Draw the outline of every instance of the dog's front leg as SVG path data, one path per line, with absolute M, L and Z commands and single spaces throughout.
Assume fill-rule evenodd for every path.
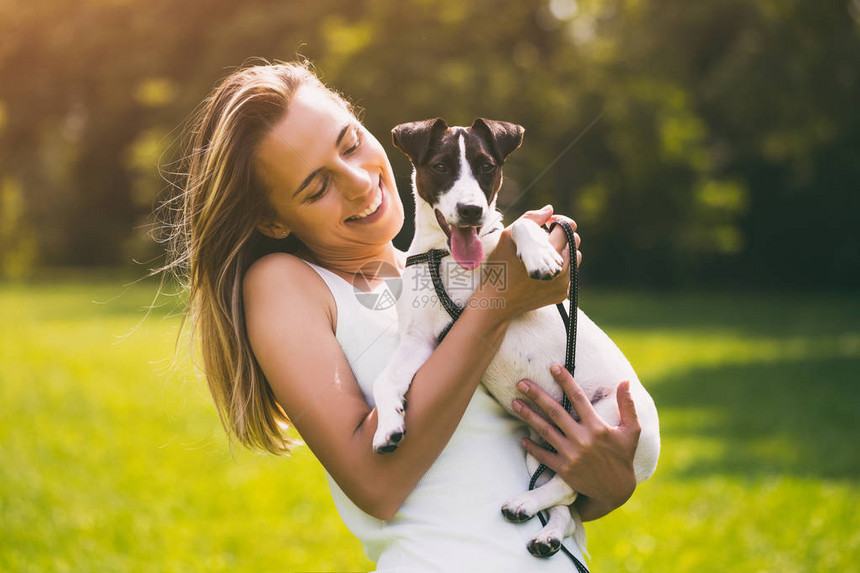
M 528 542 L 527 548 L 532 555 L 539 557 L 547 557 L 555 554 L 561 548 L 562 540 L 576 531 L 577 525 L 571 514 L 570 508 L 565 505 L 557 505 L 547 509 L 548 518 L 546 524 L 535 537 Z
M 522 261 L 531 278 L 545 280 L 552 279 L 560 273 L 564 264 L 563 259 L 549 241 L 549 235 L 533 221 L 525 218 L 520 218 L 511 225 L 511 235 L 517 247 L 517 255 Z
M 406 432 L 404 420 L 406 404 L 405 395 L 415 374 L 423 363 L 431 356 L 434 348 L 432 342 L 406 333 L 384 370 L 374 384 L 373 393 L 377 411 L 378 424 L 373 441 L 373 450 L 377 453 L 386 453 L 394 451 Z

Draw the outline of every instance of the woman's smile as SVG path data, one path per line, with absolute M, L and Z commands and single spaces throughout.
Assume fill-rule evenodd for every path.
M 346 220 L 347 223 L 365 224 L 372 223 L 380 219 L 384 213 L 387 203 L 384 198 L 385 194 L 383 189 L 382 178 L 383 177 L 379 176 L 376 196 L 372 200 L 369 205 L 358 214 L 351 217 Z

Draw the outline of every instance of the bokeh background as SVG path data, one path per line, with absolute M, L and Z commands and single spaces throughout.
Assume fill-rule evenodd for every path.
M 654 396 L 661 414 L 665 446 L 658 471 L 622 509 L 588 526 L 593 570 L 598 571 L 857 571 L 860 558 L 858 424 L 860 347 L 860 6 L 858 0 L 528 0 L 506 1 L 288 0 L 4 0 L 0 9 L 0 571 L 359 571 L 373 569 L 333 511 L 319 466 L 305 449 L 287 460 L 230 449 L 182 342 L 173 367 L 182 296 L 158 298 L 146 272 L 161 262 L 152 208 L 169 195 L 185 120 L 221 77 L 243 64 L 307 56 L 325 81 L 363 109 L 363 120 L 389 151 L 409 210 L 409 164 L 390 143 L 389 130 L 399 122 L 438 116 L 465 126 L 479 116 L 516 122 L 527 128 L 524 146 L 509 158 L 500 206 L 510 219 L 547 203 L 577 220 L 584 242 L 582 307 L 619 343 Z M 409 220 L 397 242 L 404 249 L 413 231 Z

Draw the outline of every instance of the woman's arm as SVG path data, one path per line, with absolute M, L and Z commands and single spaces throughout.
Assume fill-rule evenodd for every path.
M 632 494 L 636 486 L 633 462 L 641 429 L 627 381 L 620 383 L 617 389 L 617 400 L 622 422 L 616 427 L 608 426 L 596 412 L 585 394 L 567 370 L 562 365 L 554 365 L 550 372 L 571 400 L 573 410 L 579 415 L 579 423 L 554 399 L 539 387 L 527 380 L 520 381 L 518 388 L 553 420 L 554 426 L 530 409 L 523 401 L 515 400 L 513 407 L 523 419 L 556 449 L 558 453 L 552 453 L 525 437 L 522 444 L 536 459 L 560 475 L 576 491 L 580 493 L 575 505 L 584 521 L 594 520 L 607 514 L 625 503 Z
M 372 452 L 372 439 L 377 425 L 376 411 L 368 407 L 333 332 L 330 295 L 321 278 L 304 263 L 290 255 L 271 255 L 256 263 L 245 276 L 244 289 L 246 324 L 254 353 L 278 400 L 306 443 L 352 501 L 365 512 L 385 520 L 393 515 L 448 442 L 464 412 L 484 372 L 502 340 L 511 316 L 565 299 L 567 288 L 566 271 L 550 282 L 530 280 L 517 257 L 507 229 L 489 258 L 506 263 L 508 272 L 504 293 L 484 283 L 472 294 L 474 304 L 469 304 L 444 340 L 412 379 L 406 421 L 409 435 L 392 454 L 379 455 Z M 560 229 L 550 236 L 556 248 L 566 256 L 564 236 Z M 503 297 L 502 309 L 482 302 L 486 298 Z M 550 212 L 529 213 L 542 224 Z

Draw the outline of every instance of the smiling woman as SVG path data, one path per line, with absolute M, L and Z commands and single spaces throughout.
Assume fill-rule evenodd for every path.
M 276 123 L 260 144 L 257 154 L 257 171 L 265 184 L 273 190 L 268 196 L 274 212 L 259 223 L 258 230 L 273 238 L 282 238 L 294 231 L 303 238 L 302 243 L 313 252 L 323 256 L 339 258 L 361 252 L 369 245 L 385 245 L 399 231 L 403 223 L 403 208 L 396 190 L 392 168 L 381 145 L 358 121 L 344 102 L 322 87 L 310 85 L 299 88 L 290 104 L 291 113 Z
M 404 268 L 405 256 L 390 242 L 403 226 L 403 208 L 388 159 L 380 143 L 359 123 L 346 100 L 325 87 L 304 64 L 273 64 L 242 69 L 225 78 L 194 116 L 185 183 L 176 202 L 170 269 L 184 275 L 190 294 L 186 319 L 202 355 L 204 373 L 226 431 L 245 446 L 280 454 L 291 451 L 284 431 L 291 422 L 325 468 L 337 509 L 381 571 L 568 571 L 566 561 L 533 559 L 524 548 L 541 524 L 510 525 L 499 514 L 500 501 L 522 490 L 528 478 L 519 439 L 524 434 L 522 423 L 509 417 L 478 385 L 513 317 L 565 299 L 567 280 L 533 281 L 525 272 L 507 228 L 487 259 L 508 269 L 505 285 L 487 282 L 476 289 L 457 323 L 415 374 L 408 395 L 409 441 L 387 457 L 374 454 L 371 443 L 379 421 L 371 387 L 398 343 L 397 316 L 392 306 L 370 308 L 358 302 L 354 291 L 376 286 Z M 570 449 L 574 454 L 590 453 L 605 461 L 597 470 L 584 472 L 601 486 L 583 489 L 577 505 L 584 519 L 599 517 L 622 503 L 631 493 L 634 427 L 620 437 Z M 523 215 L 542 225 L 552 215 L 551 207 Z M 560 459 L 567 469 L 565 480 L 576 474 L 577 464 Z M 559 231 L 553 247 L 567 251 Z

